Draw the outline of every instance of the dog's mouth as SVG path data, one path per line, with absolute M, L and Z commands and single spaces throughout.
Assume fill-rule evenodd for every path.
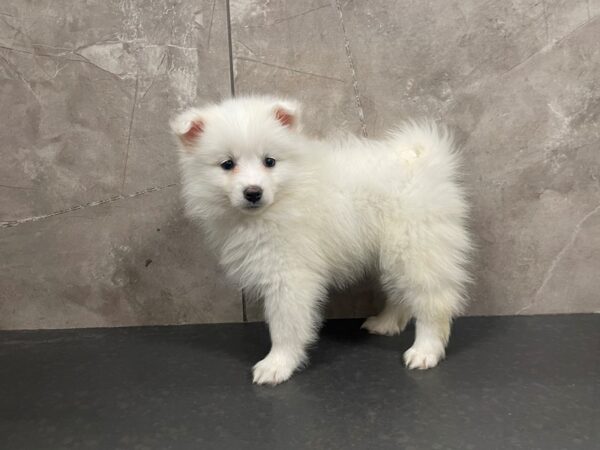
M 260 204 L 254 203 L 248 203 L 244 205 L 243 204 L 242 210 L 248 212 L 256 212 L 261 209 L 262 209 L 264 205 L 261 202 Z

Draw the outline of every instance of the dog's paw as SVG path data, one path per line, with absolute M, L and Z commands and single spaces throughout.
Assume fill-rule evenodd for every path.
M 253 383 L 261 385 L 277 385 L 289 379 L 296 368 L 296 364 L 291 360 L 282 356 L 270 354 L 253 366 Z
M 443 347 L 437 348 L 440 346 L 418 346 L 414 345 L 404 353 L 404 361 L 406 366 L 410 369 L 418 369 L 423 370 L 435 367 L 444 357 L 445 353 Z
M 366 329 L 369 333 L 373 334 L 391 336 L 399 334 L 402 330 L 397 319 L 394 317 L 384 316 L 378 315 L 380 316 L 373 316 L 366 319 L 365 322 L 361 325 L 361 329 Z

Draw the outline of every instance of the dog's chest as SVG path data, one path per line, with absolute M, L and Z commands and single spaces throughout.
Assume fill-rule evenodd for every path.
M 372 236 L 368 236 L 357 226 L 340 228 L 332 222 L 312 220 L 297 224 L 293 223 L 281 224 L 259 223 L 237 227 L 229 232 L 220 252 L 220 262 L 230 277 L 241 283 L 245 287 L 263 287 L 276 283 L 280 283 L 289 278 L 307 272 L 329 279 L 334 283 L 342 285 L 353 281 L 370 267 L 373 259 Z
M 275 274 L 281 271 L 286 264 L 287 246 L 282 245 L 278 236 L 267 226 L 247 226 L 238 228 L 231 233 L 223 245 L 220 252 L 220 262 L 230 276 L 236 278 L 244 285 L 250 285 L 261 284 L 268 281 Z

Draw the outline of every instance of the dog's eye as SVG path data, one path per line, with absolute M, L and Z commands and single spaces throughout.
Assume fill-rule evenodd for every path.
M 220 164 L 221 168 L 228 171 L 233 169 L 235 166 L 235 164 L 233 160 L 227 160 L 225 161 L 224 161 Z
M 269 168 L 271 168 L 275 166 L 276 162 L 276 160 L 272 158 L 268 157 L 264 159 L 264 165 Z

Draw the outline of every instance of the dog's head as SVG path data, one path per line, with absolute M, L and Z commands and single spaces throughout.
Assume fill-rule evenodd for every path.
M 188 203 L 199 203 L 190 206 L 201 209 L 232 208 L 247 214 L 259 214 L 283 196 L 297 175 L 296 163 L 301 151 L 302 141 L 300 133 L 300 106 L 295 102 L 263 97 L 249 97 L 226 100 L 221 104 L 189 109 L 171 120 L 171 127 L 179 142 L 184 188 Z

